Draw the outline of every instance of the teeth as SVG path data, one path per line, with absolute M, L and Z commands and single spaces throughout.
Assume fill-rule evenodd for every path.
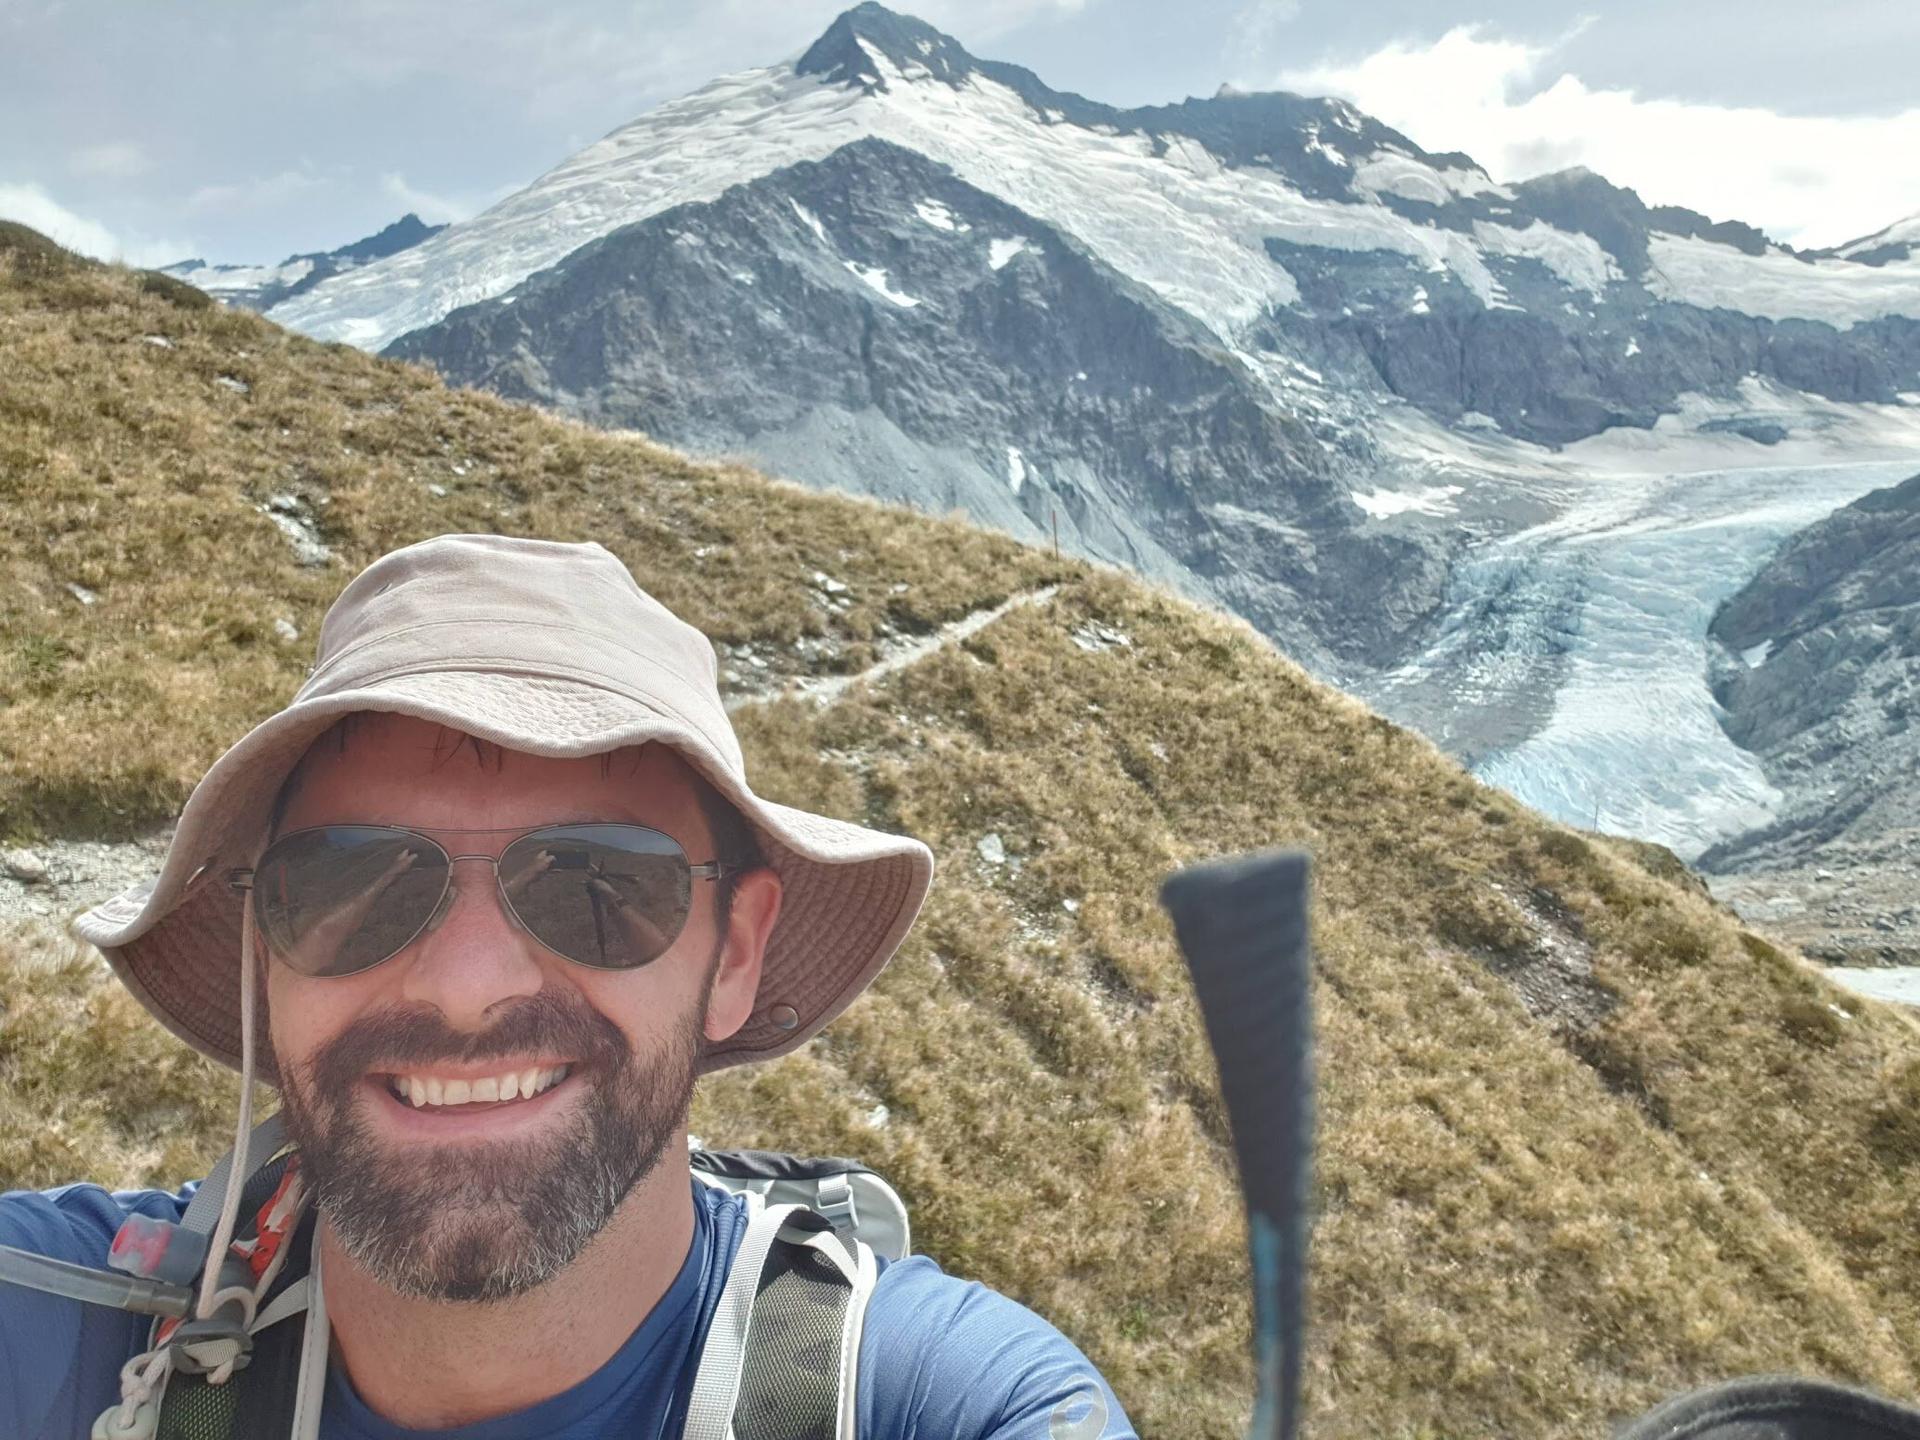
M 390 1077 L 389 1084 L 396 1097 L 418 1108 L 429 1106 L 451 1106 L 483 1102 L 506 1101 L 538 1095 L 567 1077 L 568 1066 L 532 1067 L 522 1071 L 476 1080 L 443 1080 L 432 1077 L 397 1075 Z

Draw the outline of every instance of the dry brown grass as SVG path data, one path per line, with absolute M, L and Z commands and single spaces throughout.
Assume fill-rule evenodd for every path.
M 785 1062 L 712 1078 L 697 1099 L 696 1130 L 730 1142 L 862 1155 L 910 1197 L 921 1247 L 1052 1317 L 1103 1367 L 1147 1436 L 1237 1435 L 1251 1384 L 1240 1217 L 1202 1028 L 1154 891 L 1168 868 L 1205 856 L 1287 842 L 1315 851 L 1323 1128 L 1310 1364 L 1311 1433 L 1326 1436 L 1589 1436 L 1673 1390 L 1735 1373 L 1779 1368 L 1850 1378 L 1911 1395 L 1920 1358 L 1920 1045 L 1905 1018 L 1839 995 L 1797 959 L 1745 934 L 1657 852 L 1574 835 L 1476 783 L 1430 746 L 1312 681 L 1243 627 L 1140 585 L 942 522 L 795 491 L 442 387 L 424 373 L 287 336 L 246 315 L 179 311 L 116 271 L 0 282 L 0 489 L 13 564 L 0 606 L 3 814 L 16 833 L 121 825 L 166 813 L 218 750 L 292 691 L 311 648 L 270 638 L 276 613 L 311 635 L 324 603 L 354 569 L 394 544 L 456 527 L 603 540 L 665 601 L 723 640 L 837 636 L 850 668 L 883 622 L 918 629 L 1055 577 L 1062 593 L 825 710 L 781 701 L 736 717 L 762 794 L 922 836 L 942 863 L 923 921 L 879 984 L 818 1041 Z M 0 984 L 0 1183 L 178 1182 L 216 1151 L 230 1094 L 88 967 L 15 958 Z M 1503 968 L 1546 936 L 1589 957 L 1605 1017 L 1581 1028 L 1529 1013 Z M 326 571 L 302 571 L 256 503 L 289 488 L 308 496 L 341 558 Z M 805 598 L 815 568 L 849 582 L 858 604 L 836 617 Z M 1069 637 L 1095 618 L 1133 643 L 1088 654 Z M 1004 837 L 1009 863 L 989 866 L 974 847 L 989 830 Z M 100 592 L 90 608 L 66 596 L 68 580 Z M 213 384 L 217 373 L 243 374 L 248 397 Z

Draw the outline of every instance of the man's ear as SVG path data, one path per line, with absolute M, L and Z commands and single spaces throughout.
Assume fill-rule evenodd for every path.
M 771 867 L 761 866 L 734 879 L 734 895 L 708 1001 L 704 1030 L 707 1041 L 717 1043 L 730 1037 L 744 1025 L 752 1013 L 758 993 L 765 949 L 781 909 L 783 889 L 780 877 Z

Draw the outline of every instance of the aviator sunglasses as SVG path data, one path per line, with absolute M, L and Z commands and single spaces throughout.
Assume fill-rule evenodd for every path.
M 395 956 L 442 920 L 452 897 L 451 872 L 456 860 L 482 860 L 492 864 L 506 914 L 542 946 L 575 963 L 599 969 L 627 970 L 648 964 L 669 949 L 689 918 L 692 880 L 719 880 L 746 868 L 718 860 L 694 865 L 671 835 L 631 823 L 551 825 L 533 830 L 441 830 L 436 833 L 467 835 L 515 834 L 499 855 L 452 854 L 425 832 L 371 825 L 330 825 L 290 832 L 267 847 L 253 872 L 235 872 L 235 885 L 251 888 L 256 922 L 279 959 L 304 976 L 333 977 L 359 973 Z

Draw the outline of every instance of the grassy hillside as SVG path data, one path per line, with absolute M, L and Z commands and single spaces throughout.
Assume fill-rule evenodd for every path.
M 169 815 L 210 760 L 297 686 L 323 608 L 349 575 L 389 547 L 448 530 L 499 530 L 608 544 L 661 599 L 714 636 L 740 685 L 868 664 L 879 645 L 1055 581 L 1058 594 L 828 706 L 768 699 L 735 716 L 762 793 L 926 838 L 942 868 L 922 923 L 875 989 L 803 1053 L 704 1085 L 694 1128 L 712 1139 L 861 1155 L 898 1182 L 936 1259 L 1032 1303 L 1085 1346 L 1151 1437 L 1237 1435 L 1251 1389 L 1241 1223 L 1203 1031 L 1154 890 L 1168 868 L 1213 854 L 1292 842 L 1315 851 L 1322 1099 L 1309 1410 L 1316 1437 L 1589 1436 L 1673 1390 L 1734 1373 L 1791 1368 L 1914 1393 L 1920 1354 L 1920 1044 L 1905 1017 L 1847 997 L 1720 911 L 1663 854 L 1568 832 L 1478 784 L 1429 745 L 1311 680 L 1246 627 L 1137 583 L 950 523 L 798 490 L 443 387 L 430 375 L 146 288 L 135 273 L 0 252 L 0 509 L 8 571 L 0 595 L 0 828 L 9 838 L 126 833 Z M 19 942 L 0 954 L 0 1184 L 179 1182 L 219 1150 L 232 1085 L 168 1041 L 85 957 Z M 264 504 L 312 517 L 334 560 L 303 567 Z M 837 609 L 814 573 L 849 587 Z

